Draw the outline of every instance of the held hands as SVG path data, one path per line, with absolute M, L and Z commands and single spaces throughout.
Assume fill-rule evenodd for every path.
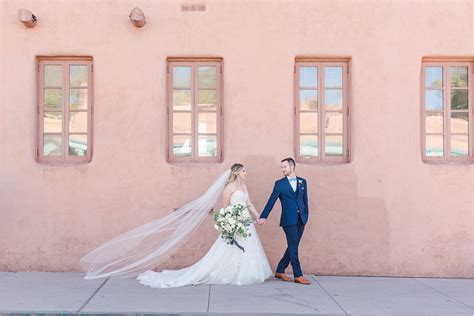
M 257 219 L 257 224 L 262 225 L 264 225 L 266 220 L 262 218 L 258 218 L 260 219 Z

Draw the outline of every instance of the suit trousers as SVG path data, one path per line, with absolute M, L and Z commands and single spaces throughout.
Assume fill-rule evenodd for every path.
M 287 241 L 288 246 L 285 252 L 278 265 L 276 272 L 279 273 L 284 273 L 290 262 L 292 266 L 293 270 L 294 278 L 299 277 L 303 275 L 300 264 L 298 256 L 298 250 L 299 244 L 303 234 L 305 226 L 301 218 L 301 214 L 298 212 L 298 221 L 296 225 L 291 225 L 282 227 L 285 233 Z

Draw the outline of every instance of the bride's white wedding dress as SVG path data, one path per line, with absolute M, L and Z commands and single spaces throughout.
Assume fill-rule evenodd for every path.
M 157 288 L 179 287 L 188 285 L 205 284 L 225 284 L 240 285 L 261 283 L 273 275 L 272 271 L 256 230 L 252 223 L 249 228 L 251 236 L 244 239 L 239 236 L 236 239 L 238 244 L 245 248 L 245 253 L 235 245 L 229 245 L 219 236 L 205 256 L 201 258 L 198 262 L 186 268 L 178 270 L 164 270 L 160 272 L 156 272 L 148 270 L 138 275 L 137 279 L 141 284 L 152 287 Z M 232 194 L 230 204 L 240 204 L 247 205 L 248 193 L 243 191 L 237 190 Z

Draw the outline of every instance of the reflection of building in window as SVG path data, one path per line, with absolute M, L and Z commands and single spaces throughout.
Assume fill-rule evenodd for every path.
M 92 57 L 44 57 L 37 57 L 39 77 L 38 84 L 39 95 L 38 106 L 39 120 L 38 143 L 38 159 L 42 162 L 87 162 L 91 160 L 92 114 L 92 102 L 91 98 L 92 80 Z
M 87 155 L 87 142 L 71 141 L 69 143 L 69 154 L 72 155 L 83 156 Z
M 168 161 L 222 161 L 222 58 L 169 58 L 167 70 L 168 111 L 169 115 Z
M 421 131 L 422 156 L 424 161 L 441 162 L 471 161 L 473 159 L 472 120 L 469 100 L 472 93 L 472 81 L 471 77 L 473 64 L 472 60 L 461 59 L 457 60 L 429 58 L 424 58 L 422 69 L 422 95 L 421 110 L 422 114 Z
M 295 73 L 295 127 L 296 157 L 299 161 L 314 162 L 349 162 L 348 94 L 347 90 L 349 58 L 296 58 Z

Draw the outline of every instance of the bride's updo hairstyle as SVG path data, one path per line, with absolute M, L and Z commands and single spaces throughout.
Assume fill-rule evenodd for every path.
M 226 185 L 235 181 L 236 181 L 237 177 L 237 176 L 244 168 L 244 166 L 242 164 L 236 163 L 231 166 L 230 173 L 228 180 L 227 180 L 225 185 Z

